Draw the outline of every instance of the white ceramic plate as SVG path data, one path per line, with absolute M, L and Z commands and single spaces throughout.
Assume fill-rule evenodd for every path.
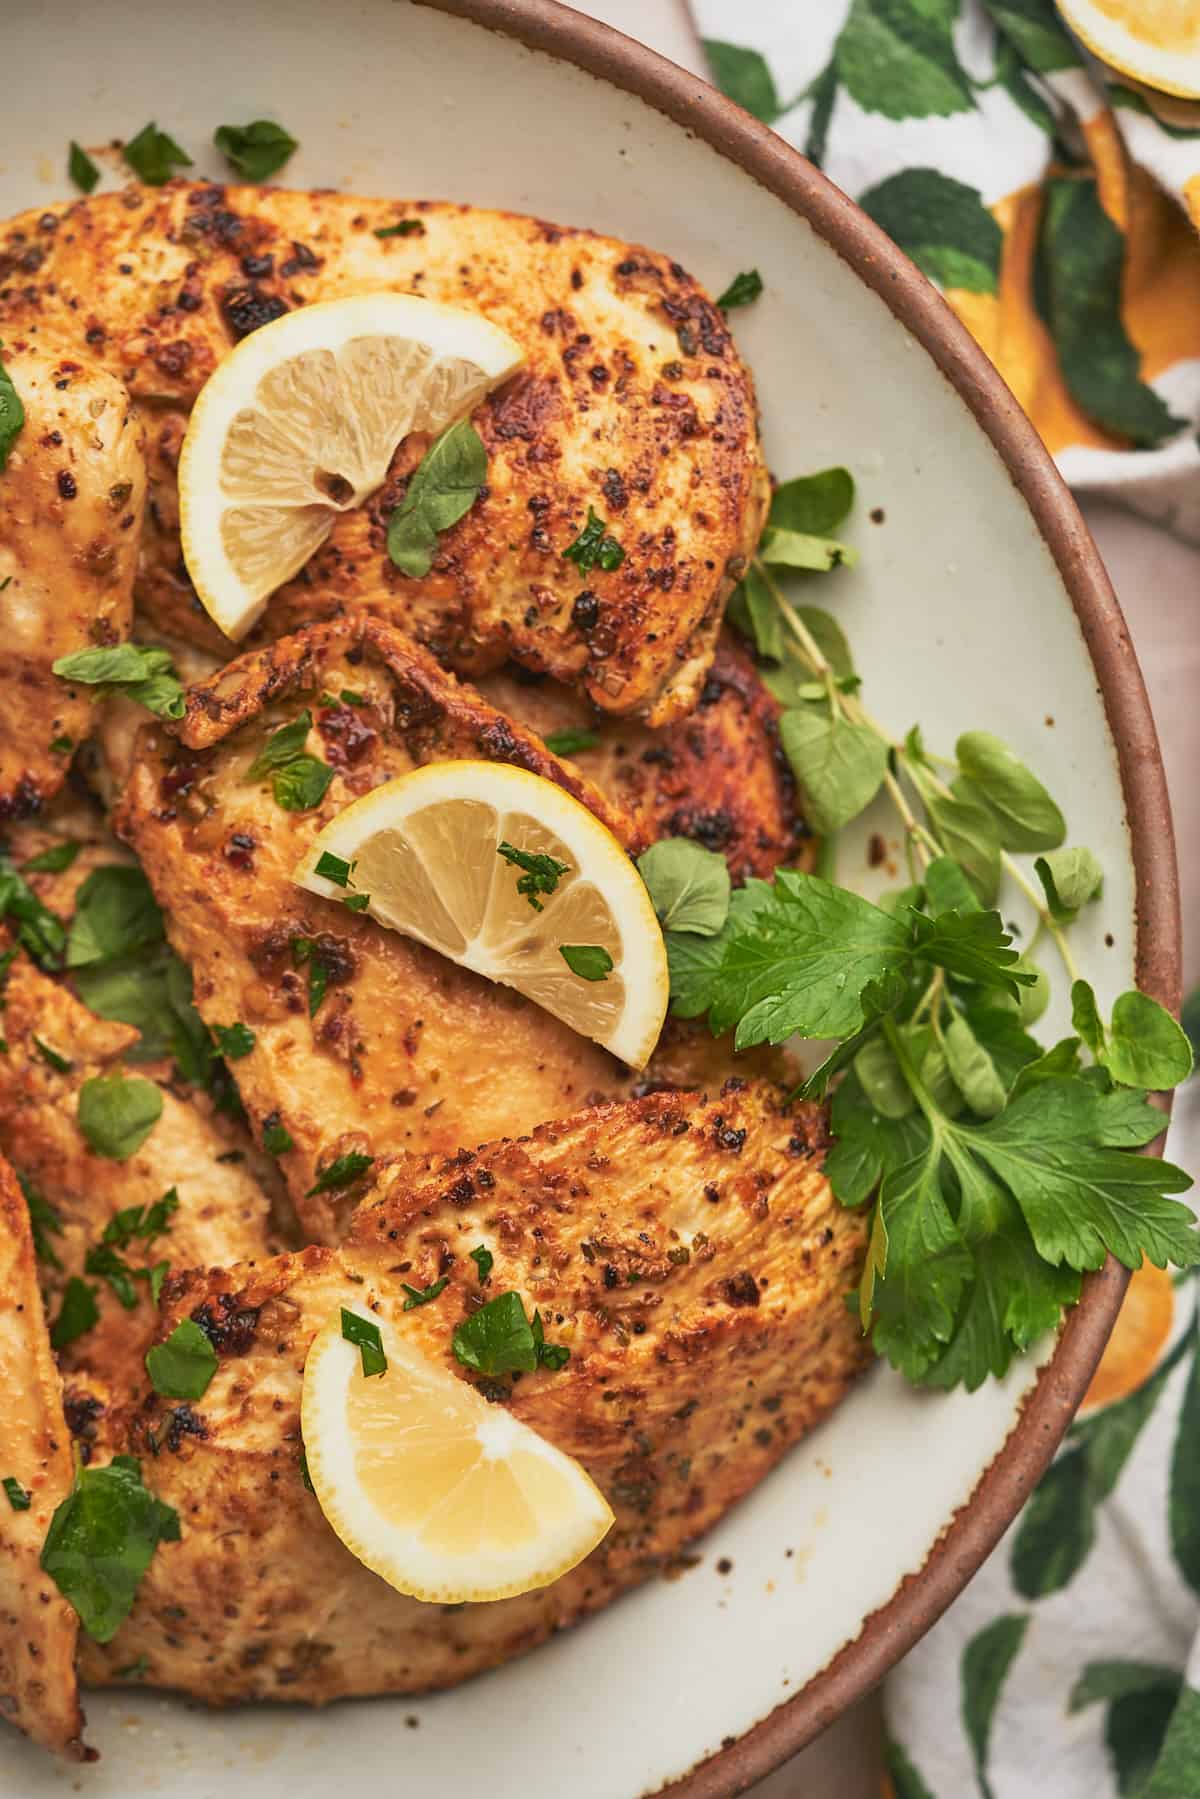
M 6 94 L 0 213 L 66 196 L 66 143 L 131 135 L 151 116 L 197 154 L 197 172 L 220 174 L 210 135 L 221 121 L 277 116 L 303 141 L 287 183 L 410 197 L 452 197 L 585 225 L 668 250 L 717 292 L 741 268 L 760 268 L 766 294 L 734 324 L 757 378 L 771 467 L 784 476 L 844 461 L 857 476 L 859 567 L 828 588 L 856 648 L 872 710 L 900 731 L 920 716 L 931 742 L 951 745 L 960 729 L 986 724 L 1043 771 L 1068 813 L 1073 836 L 1092 845 L 1106 866 L 1105 900 L 1078 928 L 1079 953 L 1104 1001 L 1141 975 L 1163 998 L 1172 999 L 1173 864 L 1153 732 L 1121 623 L 1080 524 L 1016 411 L 922 282 L 781 144 L 695 81 L 596 26 L 533 0 L 454 0 L 574 59 L 408 0 L 205 0 L 203 4 L 10 0 L 5 27 Z M 703 1543 L 704 1562 L 681 1580 L 654 1583 L 526 1659 L 438 1698 L 342 1704 L 323 1714 L 266 1707 L 216 1715 L 154 1694 L 93 1695 L 86 1703 L 98 1765 L 66 1771 L 9 1734 L 0 1738 L 0 1790 L 34 1799 L 72 1787 L 97 1799 L 159 1792 L 194 1799 L 235 1791 L 259 1799 L 357 1793 L 449 1794 L 483 1781 L 491 1794 L 627 1799 L 681 1777 L 805 1688 L 845 1646 L 861 1639 L 801 1701 L 695 1776 L 690 1793 L 729 1793 L 801 1744 L 926 1628 L 998 1535 L 1060 1435 L 1106 1332 L 1122 1284 L 1111 1272 L 1093 1290 L 1009 1451 L 916 1583 L 864 1633 L 864 1623 L 917 1574 L 1012 1432 L 1036 1371 L 1030 1363 L 971 1397 L 918 1395 L 880 1369 Z M 1121 777 L 1138 802 L 1133 849 L 1161 889 L 1151 900 L 1159 963 L 1137 939 L 1135 876 Z M 644 99 L 573 64 L 580 61 L 650 95 Z M 798 171 L 813 226 L 791 208 Z M 990 438 L 944 369 L 990 418 Z M 866 868 L 859 847 L 843 860 L 843 880 Z M 1084 644 L 1092 635 L 1106 694 Z M 917 321 L 920 343 L 888 306 Z

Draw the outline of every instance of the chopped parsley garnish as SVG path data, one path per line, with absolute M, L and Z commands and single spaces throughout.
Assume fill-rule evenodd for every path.
M 494 1255 L 484 1245 L 480 1245 L 468 1253 L 477 1266 L 479 1285 L 486 1284 L 490 1277 L 494 1262 Z
M 544 909 L 538 895 L 552 895 L 562 877 L 571 866 L 547 854 L 526 852 L 503 840 L 496 849 L 498 855 L 523 872 L 517 883 L 517 892 L 527 898 L 530 905 L 536 912 Z
M 296 719 L 274 731 L 249 766 L 247 773 L 249 778 L 256 778 L 282 767 L 303 753 L 313 722 L 311 711 L 306 708 Z
M 0 1481 L 11 1508 L 15 1512 L 29 1511 L 31 1505 L 31 1493 L 22 1487 L 20 1483 L 15 1477 L 7 1476 Z
M 51 1328 L 50 1341 L 54 1349 L 61 1350 L 91 1329 L 98 1322 L 99 1314 L 93 1289 L 78 1276 L 72 1276 L 65 1285 L 59 1312 Z
M 265 1122 L 262 1133 L 262 1145 L 267 1152 L 276 1156 L 282 1155 L 293 1147 L 293 1138 L 286 1128 L 277 1120 Z
M 255 1046 L 256 1038 L 254 1032 L 242 1022 L 238 1021 L 227 1026 L 217 1025 L 213 1027 L 213 1034 L 219 1053 L 227 1060 L 239 1060 L 251 1053 Z
M 74 748 L 72 737 L 66 735 L 61 735 L 52 740 L 48 747 L 50 752 L 54 754 L 69 754 Z
M 25 423 L 24 407 L 9 374 L 0 359 L 0 472 L 5 468 L 11 450 Z
M 53 672 L 68 683 L 98 687 L 97 700 L 117 690 L 159 716 L 177 720 L 184 717 L 186 709 L 183 686 L 175 672 L 171 654 L 163 648 L 126 642 L 111 647 L 84 649 L 59 658 L 52 664 Z
M 115 1671 L 119 1679 L 135 1680 L 143 1678 L 149 1670 L 149 1661 L 146 1655 L 142 1654 L 133 1662 Z
M 448 1285 L 448 1277 L 445 1276 L 423 1288 L 417 1288 L 406 1282 L 401 1283 L 404 1291 L 407 1296 L 402 1309 L 406 1312 L 424 1305 L 436 1299 Z
M 96 1642 L 108 1643 L 130 1611 L 140 1583 L 159 1543 L 180 1540 L 179 1518 L 174 1509 L 159 1500 L 143 1485 L 139 1461 L 123 1454 L 105 1466 L 79 1469 L 72 1491 L 56 1509 L 41 1553 L 40 1564 L 75 1610 L 85 1630 Z
M 15 922 L 17 940 L 39 967 L 48 972 L 58 972 L 62 968 L 67 939 L 67 931 L 60 918 L 42 903 L 32 888 L 10 864 L 0 856 L 0 918 L 7 917 Z
M 378 1325 L 343 1307 L 341 1311 L 342 1337 L 360 1349 L 362 1374 L 367 1377 L 385 1374 L 388 1365 Z
M 60 1215 L 42 1196 L 27 1177 L 18 1172 L 18 1181 L 25 1199 L 30 1219 L 32 1242 L 36 1258 L 49 1267 L 61 1270 L 61 1261 L 48 1239 L 50 1234 L 61 1235 L 64 1228 Z
M 305 1196 L 310 1197 L 326 1192 L 344 1188 L 361 1177 L 372 1166 L 375 1157 L 358 1152 L 351 1152 L 337 1158 L 323 1170 Z
M 153 120 L 123 146 L 123 158 L 146 185 L 162 185 L 169 179 L 176 168 L 192 166 L 192 159 L 167 133 L 160 131 Z
M 345 907 L 353 912 L 362 912 L 368 909 L 371 902 L 371 896 L 367 894 L 356 894 L 347 896 L 343 903 Z
M 561 1370 L 570 1358 L 570 1350 L 566 1345 L 546 1343 L 543 1322 L 539 1311 L 535 1310 L 531 1325 L 531 1330 L 539 1365 L 556 1372 Z
M 65 840 L 49 847 L 26 861 L 22 866 L 22 873 L 58 873 L 69 869 L 78 856 L 83 846 L 77 842 Z
M 307 1461 L 306 1450 L 302 1444 L 300 1452 L 300 1470 L 302 1482 L 307 1492 L 315 1494 L 315 1490 L 310 1474 Z
M 350 883 L 350 877 L 354 864 L 325 850 L 320 856 L 314 867 L 314 873 L 345 889 Z
M 373 234 L 378 238 L 403 237 L 411 235 L 424 234 L 425 228 L 421 221 L 414 219 L 405 219 L 384 227 L 376 228 Z
M 134 1271 L 111 1245 L 102 1244 L 89 1248 L 85 1260 L 85 1273 L 107 1280 L 117 1298 L 125 1310 L 134 1310 L 139 1299 L 133 1284 Z
M 575 975 L 590 982 L 597 982 L 605 980 L 614 967 L 613 959 L 607 950 L 597 945 L 564 945 L 559 946 L 559 953 Z
M 73 1067 L 72 1062 L 37 1036 L 33 1035 L 31 1040 L 35 1049 L 40 1057 L 52 1070 L 61 1074 L 70 1073 Z
M 247 778 L 252 779 L 271 773 L 274 797 L 282 809 L 290 811 L 306 811 L 319 804 L 333 778 L 333 768 L 306 752 L 304 746 L 313 723 L 311 711 L 306 708 L 296 720 L 273 733 L 247 771 Z
M 349 689 L 341 689 L 340 698 L 343 703 L 358 708 L 365 707 L 368 703 L 365 695 Z
M 460 520 L 472 508 L 487 478 L 487 453 L 479 434 L 467 420 L 461 420 L 437 437 L 412 475 L 403 499 L 390 516 L 387 535 L 388 552 L 393 564 L 409 577 L 420 578 L 429 573 L 440 535 Z
M 68 168 L 69 179 L 85 194 L 92 194 L 100 179 L 101 172 L 99 167 L 78 142 L 72 140 L 69 145 Z
M 764 284 L 758 269 L 751 269 L 737 274 L 715 303 L 723 311 L 750 304 L 762 294 Z
M 595 730 L 579 728 L 565 728 L 559 731 L 547 734 L 543 740 L 547 749 L 558 756 L 569 756 L 597 747 L 601 740 L 599 735 Z
M 273 792 L 277 804 L 286 811 L 301 812 L 313 809 L 320 804 L 333 778 L 333 768 L 306 753 L 276 772 L 273 778 Z
M 100 1243 L 89 1249 L 85 1259 L 85 1273 L 106 1280 L 123 1307 L 133 1311 L 139 1298 L 134 1282 L 140 1280 L 147 1282 L 152 1302 L 158 1304 L 164 1278 L 170 1267 L 168 1259 L 152 1265 L 132 1267 L 119 1252 L 137 1240 L 147 1244 L 167 1229 L 171 1218 L 180 1205 L 177 1190 L 173 1187 L 151 1205 L 136 1205 L 118 1210 L 106 1225 Z
M 104 1076 L 91 1078 L 80 1087 L 77 1100 L 77 1121 L 82 1134 L 94 1152 L 109 1159 L 122 1162 L 131 1157 L 151 1133 L 163 1110 L 162 1092 L 155 1083 L 139 1077 Z
M 256 183 L 266 181 L 282 167 L 298 147 L 298 142 L 281 126 L 272 120 L 258 119 L 244 126 L 220 125 L 214 133 L 214 144 L 244 180 Z
M 123 1248 L 136 1240 L 149 1242 L 166 1231 L 180 1203 L 177 1189 L 173 1186 L 156 1201 L 147 1206 L 143 1204 L 124 1208 L 115 1213 L 104 1229 L 101 1242 Z
M 456 1359 L 463 1365 L 487 1376 L 533 1371 L 540 1365 L 556 1371 L 565 1365 L 570 1353 L 566 1346 L 546 1344 L 540 1314 L 535 1311 L 533 1323 L 527 1318 L 520 1294 L 513 1289 L 489 1301 L 454 1329 L 452 1345 Z
M 165 1397 L 194 1401 L 203 1397 L 218 1367 L 218 1356 L 209 1338 L 197 1323 L 189 1318 L 178 1323 L 164 1341 L 151 1347 L 145 1355 L 145 1366 L 155 1391 Z
M 161 942 L 163 935 L 163 917 L 144 874 L 138 866 L 108 865 L 93 870 L 79 888 L 68 939 L 66 961 L 69 970 L 112 960 Z
M 575 540 L 563 552 L 563 558 L 574 562 L 582 573 L 589 574 L 597 567 L 606 573 L 617 569 L 625 559 L 625 552 L 619 541 L 608 533 L 607 523 L 594 512 L 589 504 L 586 522 Z
M 321 1004 L 327 990 L 329 975 L 329 969 L 318 940 L 305 937 L 295 937 L 291 941 L 293 963 L 296 968 L 308 966 L 308 1008 L 310 1018 L 314 1017 Z

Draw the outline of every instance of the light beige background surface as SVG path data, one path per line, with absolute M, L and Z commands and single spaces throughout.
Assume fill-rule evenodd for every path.
M 1200 551 L 1112 505 L 1091 501 L 1083 509 L 1114 581 L 1146 679 L 1162 743 L 1175 816 L 1184 900 L 1185 936 L 1185 982 L 1190 987 L 1200 976 L 1200 931 L 1191 926 L 1200 909 Z M 880 1791 L 880 1723 L 878 1703 L 871 1699 L 853 1710 L 802 1755 L 754 1790 L 756 1799 L 877 1799 Z M 579 8 L 648 44 L 694 72 L 708 73 L 683 0 L 591 0 Z

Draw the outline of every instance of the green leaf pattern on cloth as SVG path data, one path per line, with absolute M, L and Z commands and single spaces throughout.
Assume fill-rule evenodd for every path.
M 1179 161 L 1177 146 L 1200 139 L 1200 131 L 1161 119 L 1143 95 L 1114 74 L 1108 82 L 1082 55 L 1051 0 L 809 0 L 803 24 L 776 0 L 691 0 L 714 80 L 728 96 L 783 133 L 846 188 L 935 284 L 952 293 L 997 295 L 1003 258 L 1000 203 L 1040 182 L 1043 205 L 1027 299 L 1048 329 L 1068 393 L 1088 420 L 1134 451 L 1173 449 L 1163 469 L 1200 471 L 1200 449 L 1194 440 L 1200 416 L 1184 417 L 1144 375 L 1141 352 L 1122 314 L 1128 260 L 1125 230 L 1104 207 L 1082 130 L 1107 110 L 1138 159 L 1180 200 L 1185 182 L 1200 170 L 1200 154 Z M 1076 454 L 1089 479 L 1119 481 L 1129 451 L 1098 449 L 1085 442 Z M 962 178 L 966 168 L 988 171 L 983 188 Z M 1196 529 L 1200 535 L 1200 486 L 1197 482 Z
M 1172 1372 L 1192 1346 L 1188 1334 L 1183 1335 L 1149 1380 L 1127 1397 L 1071 1426 L 1066 1446 L 1043 1480 L 1023 1513 L 1012 1543 L 1011 1570 L 1014 1587 L 1024 1598 L 1035 1599 L 1065 1587 L 1083 1565 L 1095 1542 L 1095 1508 L 1111 1495 L 1142 1430 L 1153 1411 Z
M 987 1777 L 988 1745 L 996 1706 L 1013 1661 L 1020 1649 L 1029 1623 L 1028 1615 L 1012 1614 L 997 1618 L 966 1645 L 961 1662 L 961 1692 L 963 1721 L 974 1753 L 976 1774 L 983 1799 L 994 1799 Z
M 859 196 L 859 204 L 900 245 L 925 273 L 944 286 L 984 293 L 995 293 L 998 282 L 1002 248 L 1001 229 L 986 208 L 978 191 L 932 168 L 911 168 L 891 177 Z

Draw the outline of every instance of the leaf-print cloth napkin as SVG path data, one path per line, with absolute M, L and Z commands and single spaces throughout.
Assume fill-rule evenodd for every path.
M 1062 28 L 1050 0 L 690 0 L 716 84 L 818 161 L 923 268 L 1001 370 L 1074 486 L 1113 491 L 1200 541 L 1200 110 L 1138 91 L 1086 60 Z M 1147 1268 L 1135 1276 L 1112 1341 L 1069 1438 L 1018 1523 L 950 1612 L 890 1678 L 884 1695 L 893 1799 L 1126 1799 L 1200 1799 L 1200 1282 Z M 1178 1096 L 1170 1154 L 1187 1168 L 1200 1164 L 1200 1076 Z
M 1074 486 L 1111 493 L 1200 542 L 1200 106 L 1138 89 L 1085 56 L 1060 23 L 1051 0 L 690 0 L 716 84 L 817 161 L 918 263 L 995 362 Z

